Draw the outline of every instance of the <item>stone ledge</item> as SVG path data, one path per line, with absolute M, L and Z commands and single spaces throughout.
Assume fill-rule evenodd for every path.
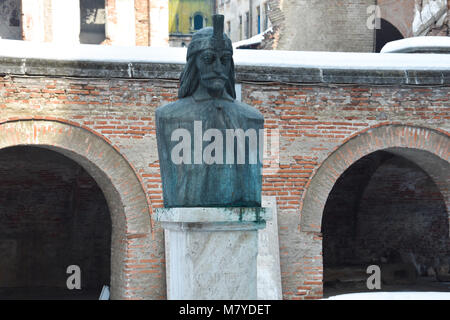
M 244 50 L 236 49 L 234 53 L 237 80 L 243 82 L 265 82 L 319 84 L 331 85 L 336 84 L 379 85 L 450 85 L 450 65 L 447 54 L 362 53 L 348 52 L 322 52 L 267 50 Z M 21 41 L 0 39 L 0 75 L 9 75 L 96 78 L 153 79 L 178 80 L 186 60 L 187 48 L 129 47 L 92 45 L 75 45 L 71 46 L 49 43 L 35 43 L 28 41 Z
M 194 208 L 160 208 L 156 209 L 155 218 L 156 221 L 178 223 L 223 223 L 238 222 L 242 223 L 253 222 L 263 222 L 272 219 L 272 208 L 254 207 L 196 207 Z
M 445 69 L 441 70 L 417 70 L 413 68 L 406 70 L 378 70 L 359 68 L 361 69 L 337 69 L 322 67 L 267 66 L 261 65 L 236 65 L 236 76 L 237 82 L 270 82 L 291 83 L 324 84 L 387 85 L 450 85 L 450 71 Z M 0 57 L 0 75 L 38 76 L 61 77 L 98 78 L 150 79 L 157 79 L 178 80 L 184 64 L 176 63 L 125 62 L 97 61 L 77 61 L 7 57 Z

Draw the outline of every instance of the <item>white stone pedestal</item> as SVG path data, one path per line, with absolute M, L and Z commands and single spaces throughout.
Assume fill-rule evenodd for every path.
M 156 220 L 161 222 L 166 234 L 166 268 L 168 299 L 173 300 L 257 300 L 257 275 L 258 229 L 265 228 L 265 221 L 271 219 L 271 210 L 267 208 L 165 208 L 156 210 Z

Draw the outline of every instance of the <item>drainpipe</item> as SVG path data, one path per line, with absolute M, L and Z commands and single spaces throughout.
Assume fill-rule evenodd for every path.
M 147 6 L 148 24 L 148 40 L 147 45 L 150 46 L 151 46 L 151 23 L 150 19 L 151 15 L 150 16 L 151 9 L 151 5 L 150 1 L 152 0 L 147 0 Z
M 373 30 L 373 52 L 376 52 L 377 43 L 377 39 L 376 34 L 377 30 L 375 27 Z M 378 0 L 374 0 L 375 2 L 375 6 L 378 6 Z M 380 22 L 380 29 L 381 27 L 381 21 Z M 380 14 L 381 16 L 381 11 Z M 379 18 L 381 19 L 381 17 Z
M 253 4 L 253 0 L 249 0 L 249 37 L 250 39 L 253 35 L 252 29 L 253 23 L 252 25 L 253 19 L 253 14 L 252 10 Z

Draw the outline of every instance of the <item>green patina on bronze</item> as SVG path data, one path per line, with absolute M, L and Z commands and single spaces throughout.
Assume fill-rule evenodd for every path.
M 255 130 L 258 134 L 264 127 L 264 118 L 258 110 L 246 104 L 236 101 L 234 63 L 232 57 L 233 50 L 230 39 L 223 32 L 223 16 L 215 15 L 213 19 L 214 28 L 209 27 L 201 30 L 194 35 L 188 49 L 187 62 L 180 78 L 179 101 L 159 107 L 156 111 L 156 129 L 164 202 L 165 207 L 261 207 L 262 164 L 258 156 L 258 163 L 251 164 L 249 160 L 249 142 L 246 138 L 245 164 L 237 164 L 237 152 L 234 152 L 234 164 L 225 164 L 186 163 L 176 164 L 172 161 L 171 152 L 180 140 L 172 141 L 172 133 L 179 128 L 186 129 L 194 138 L 194 122 L 201 121 L 203 132 L 209 129 L 217 129 L 226 137 L 225 129 Z M 202 150 L 214 141 L 203 141 Z M 223 157 L 226 158 L 225 139 L 223 139 Z M 194 142 L 191 146 L 192 159 L 194 159 Z M 259 140 L 258 149 L 264 144 Z M 257 139 L 261 138 L 257 133 Z

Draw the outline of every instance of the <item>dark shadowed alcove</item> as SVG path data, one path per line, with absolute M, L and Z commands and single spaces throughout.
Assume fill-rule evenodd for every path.
M 366 156 L 357 161 L 342 174 L 335 184 L 327 200 L 322 219 L 324 278 L 324 296 L 361 291 L 367 291 L 366 281 L 369 276 L 365 271 L 369 265 L 381 266 L 382 291 L 448 291 L 448 285 L 438 279 L 445 277 L 443 269 L 448 268 L 450 249 L 448 216 L 444 198 L 434 180 L 420 167 L 413 161 L 393 152 L 385 151 L 377 151 Z M 407 153 L 423 159 L 423 152 L 416 151 Z
M 376 30 L 376 52 L 380 52 L 386 43 L 393 41 L 402 39 L 404 38 L 403 36 L 397 28 L 389 22 L 383 19 L 381 19 L 381 23 L 380 27 L 382 28 Z
M 107 204 L 102 192 L 92 177 L 77 163 L 57 152 L 37 147 L 9 147 L 0 151 L 0 256 L 0 299 L 98 299 L 103 285 L 109 285 L 110 279 L 111 230 L 111 220 Z M 66 283 L 71 274 L 65 273 L 70 265 L 79 266 L 81 271 L 81 290 L 68 290 Z

